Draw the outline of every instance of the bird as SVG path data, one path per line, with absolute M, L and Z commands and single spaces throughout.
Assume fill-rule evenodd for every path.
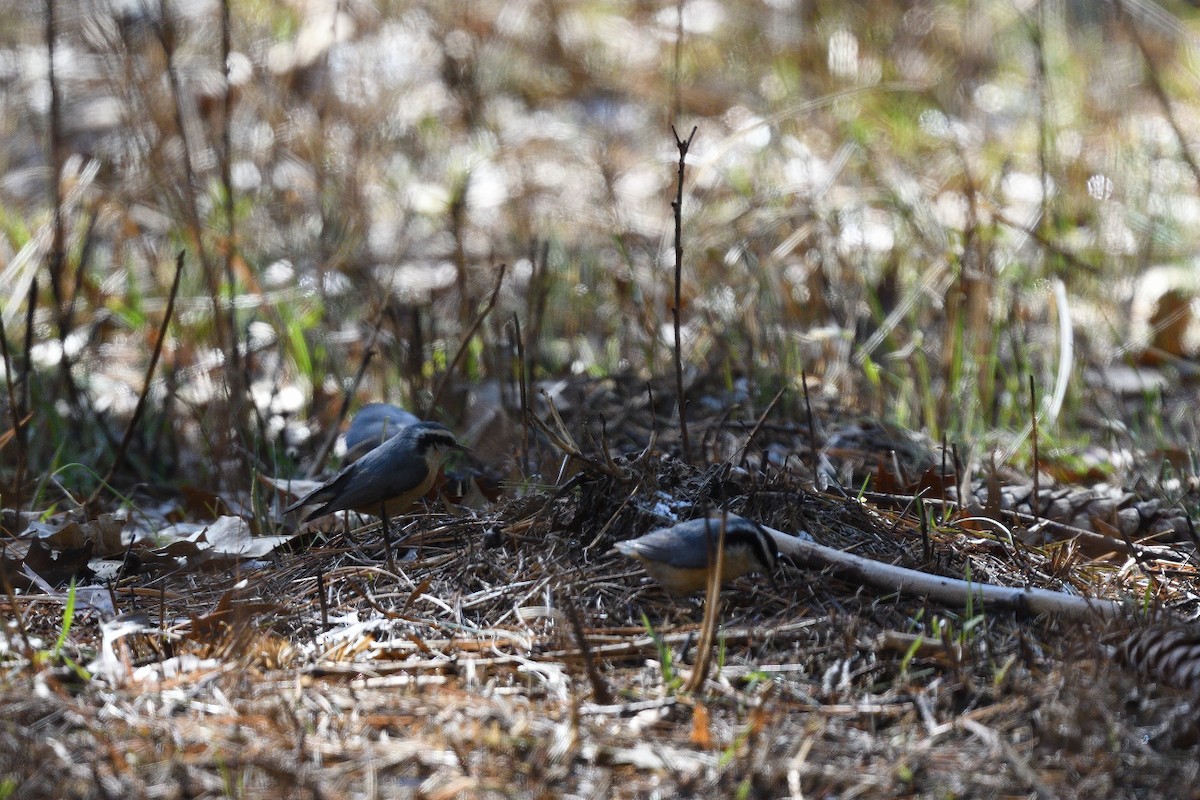
M 336 476 L 284 509 L 286 514 L 316 503 L 322 504 L 303 518 L 304 522 L 339 511 L 350 510 L 387 517 L 404 513 L 433 487 L 446 452 L 450 450 L 465 450 L 449 429 L 438 422 L 419 422 L 403 427 L 398 433 L 342 469 Z
M 344 436 L 346 450 L 342 463 L 347 464 L 357 460 L 388 439 L 396 435 L 406 427 L 421 421 L 416 415 L 398 406 L 386 403 L 370 403 L 363 406 L 353 419 Z M 494 503 L 501 493 L 502 489 L 499 475 L 482 464 L 468 452 L 466 459 L 459 464 L 457 471 L 445 470 L 446 483 L 441 487 L 442 494 L 453 503 L 461 503 L 474 488 L 483 499 Z
M 640 561 L 647 573 L 672 594 L 685 595 L 708 587 L 710 570 L 716 561 L 716 552 L 721 535 L 722 517 L 715 515 L 696 519 L 652 531 L 638 538 L 616 543 L 614 550 Z M 722 574 L 722 583 L 752 572 L 770 573 L 778 561 L 778 552 L 774 540 L 764 528 L 750 520 L 729 513 L 725 522 L 724 560 Z
M 422 422 L 416 415 L 400 407 L 386 403 L 371 403 L 363 406 L 355 416 L 345 434 L 345 445 L 347 449 L 343 462 L 350 463 L 357 460 L 388 439 L 396 435 L 404 428 Z

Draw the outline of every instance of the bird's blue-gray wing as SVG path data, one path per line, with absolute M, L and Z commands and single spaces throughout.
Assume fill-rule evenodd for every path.
M 682 569 L 699 569 L 708 567 L 708 535 L 705 530 L 704 519 L 688 521 L 669 528 L 656 530 L 636 539 L 617 543 L 616 547 L 623 553 L 630 556 L 639 556 L 648 560 L 660 562 Z M 719 535 L 719 527 L 710 531 L 714 541 Z
M 356 509 L 372 510 L 386 501 L 419 486 L 427 478 L 428 470 L 424 457 L 414 451 L 411 437 L 402 435 L 391 438 L 346 468 L 329 483 L 331 491 L 313 499 L 328 501 L 320 513 L 330 513 L 337 510 Z

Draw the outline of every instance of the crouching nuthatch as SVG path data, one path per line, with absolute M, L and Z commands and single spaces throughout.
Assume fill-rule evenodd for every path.
M 405 427 L 421 422 L 416 415 L 400 407 L 385 403 L 370 403 L 362 407 L 352 420 L 344 436 L 346 451 L 342 463 L 350 463 L 361 458 L 377 446 L 400 433 Z M 468 454 L 458 471 L 447 470 L 445 474 L 446 482 L 439 488 L 445 497 L 455 503 L 462 502 L 473 489 L 477 489 L 482 498 L 494 502 L 501 493 L 500 479 L 499 475 L 481 464 Z
M 717 548 L 721 535 L 722 520 L 720 516 L 709 516 L 652 531 L 641 537 L 616 543 L 615 550 L 640 561 L 647 573 L 672 594 L 687 594 L 708 587 L 710 570 L 716 565 Z M 722 583 L 751 572 L 771 573 L 777 562 L 778 552 L 773 538 L 755 522 L 730 514 L 725 523 L 724 555 Z
M 339 511 L 352 510 L 368 514 L 390 516 L 402 514 L 433 487 L 446 450 L 464 449 L 446 427 L 434 422 L 418 422 L 403 427 L 399 432 L 344 468 L 334 477 L 285 509 L 284 514 L 318 502 L 322 505 L 304 517 L 304 521 Z
M 349 463 L 359 459 L 383 442 L 395 436 L 404 428 L 422 422 L 417 416 L 406 410 L 397 406 L 385 403 L 370 403 L 362 407 L 352 420 L 345 434 L 346 453 L 343 462 Z

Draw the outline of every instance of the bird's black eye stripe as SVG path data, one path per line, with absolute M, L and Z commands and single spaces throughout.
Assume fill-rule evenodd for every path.
M 446 431 L 434 430 L 423 431 L 418 434 L 416 445 L 419 450 L 423 451 L 435 446 L 449 447 L 453 447 L 458 443 L 453 434 Z
M 756 548 L 760 557 L 762 558 L 762 563 L 768 566 L 772 569 L 776 566 L 778 559 L 778 550 L 774 539 L 765 529 L 762 525 L 756 522 L 751 522 L 754 529 L 755 544 L 751 546 Z
M 774 540 L 760 524 L 750 520 L 729 520 L 725 535 L 726 548 L 735 544 L 745 545 L 754 551 L 760 563 L 772 569 L 776 566 L 778 558 Z M 711 546 L 715 549 L 720 533 L 720 520 L 711 520 Z

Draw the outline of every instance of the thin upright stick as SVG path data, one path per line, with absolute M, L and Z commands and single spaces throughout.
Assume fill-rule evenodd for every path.
M 23 417 L 18 402 L 12 361 L 7 334 L 0 319 L 0 355 L 2 355 L 12 428 L 17 448 L 17 455 L 14 484 L 14 490 L 8 501 L 11 507 L 20 510 L 23 500 L 22 494 L 27 462 L 27 443 L 24 429 L 29 417 Z
M 165 312 L 147 369 L 142 391 L 110 467 L 103 481 L 98 485 L 91 498 L 95 499 L 103 487 L 108 486 L 115 472 L 123 462 L 129 445 L 143 415 L 153 376 L 159 362 L 180 287 L 185 257 L 185 252 L 181 250 L 177 257 L 175 274 L 169 295 Z
M 520 323 L 516 313 L 513 313 L 513 319 L 515 345 L 517 350 L 522 426 L 522 476 L 528 479 L 530 472 L 529 440 L 530 424 L 530 413 L 528 401 L 528 376 L 525 358 L 526 349 L 523 342 Z
M 386 505 L 386 502 L 381 503 L 380 514 L 382 525 L 382 530 L 386 553 L 386 561 L 389 571 L 395 573 L 396 569 L 393 551 L 390 522 Z
M 673 125 L 672 130 L 679 153 L 676 196 L 672 204 L 674 212 L 674 242 L 675 260 L 673 316 L 674 342 L 674 361 L 676 377 L 678 411 L 680 420 L 681 442 L 684 461 L 691 463 L 691 454 L 686 417 L 686 399 L 683 379 L 681 341 L 681 290 L 683 255 L 682 238 L 682 209 L 686 156 L 697 130 L 695 126 L 686 140 L 681 140 Z
M 1037 411 L 1036 404 L 1036 395 L 1034 377 L 1030 373 L 1029 378 L 1029 387 L 1031 422 L 1033 471 L 1033 489 L 1032 502 L 1033 516 L 1036 521 L 1040 516 L 1039 468 Z
M 223 0 L 220 4 L 221 50 L 220 54 L 224 81 L 222 104 L 220 172 L 223 191 L 224 213 L 228 227 L 228 240 L 225 247 L 224 274 L 226 289 L 231 294 L 228 352 L 233 370 L 241 369 L 240 350 L 238 346 L 238 334 L 236 322 L 233 318 L 234 308 L 232 295 L 236 292 L 234 265 L 238 248 L 234 188 L 232 177 L 232 131 L 233 87 L 230 74 L 231 38 L 231 0 Z
M 429 406 L 430 415 L 436 409 L 444 392 L 449 379 L 461 361 L 471 340 L 495 305 L 506 273 L 507 264 L 500 264 L 493 289 L 485 307 L 476 317 L 463 337 L 455 354 L 439 381 L 433 393 Z
M 820 459 L 816 441 L 814 422 L 808 388 L 806 371 L 803 368 L 801 372 L 803 394 L 804 398 L 809 441 L 812 473 L 815 480 L 819 472 L 819 465 Z

